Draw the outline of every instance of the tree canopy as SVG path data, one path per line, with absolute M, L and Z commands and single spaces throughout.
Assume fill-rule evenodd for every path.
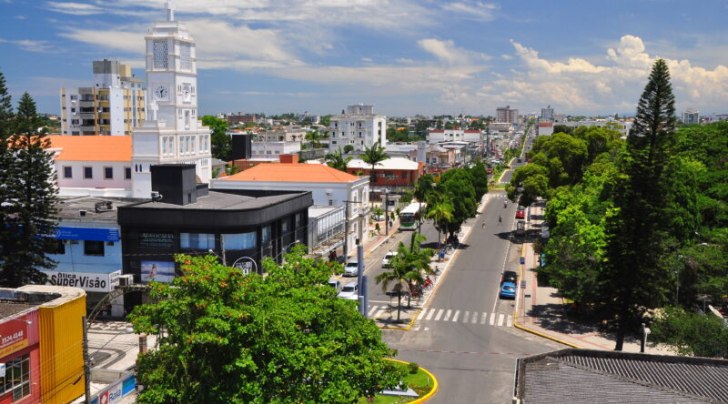
M 211 152 L 213 157 L 225 161 L 229 161 L 232 154 L 232 142 L 231 137 L 227 135 L 228 123 L 226 120 L 210 115 L 206 115 L 201 118 L 203 125 L 209 127 L 212 133 L 211 136 Z
M 214 257 L 178 256 L 181 272 L 171 285 L 152 283 L 150 290 L 151 303 L 136 307 L 130 317 L 136 332 L 158 334 L 159 348 L 140 356 L 137 369 L 139 382 L 145 386 L 138 399 L 138 403 L 349 403 L 397 385 L 403 375 L 387 358 L 396 354 L 381 341 L 381 333 L 374 323 L 359 314 L 355 302 L 337 298 L 335 290 L 325 285 L 331 271 L 328 265 L 304 257 L 304 247 L 296 245 L 281 267 L 268 258 L 262 263 L 269 276 L 244 275 L 240 270 L 219 265 Z

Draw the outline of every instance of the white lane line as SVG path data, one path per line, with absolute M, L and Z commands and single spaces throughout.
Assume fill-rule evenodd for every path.
M 498 319 L 498 321 L 497 326 L 500 327 L 503 325 L 504 319 L 505 316 L 503 314 L 499 314 Z
M 428 309 L 427 308 L 423 308 L 417 318 L 417 321 L 419 321 L 423 319 Z
M 477 312 L 473 312 L 472 320 L 471 322 L 472 324 L 476 324 L 477 322 L 477 316 L 478 318 Z
M 378 318 L 382 316 L 386 313 L 386 307 L 383 307 L 374 317 L 374 318 Z
M 483 325 L 485 325 L 488 317 L 488 313 L 484 312 L 483 311 L 480 324 Z
M 491 313 L 489 324 L 489 325 L 493 326 L 495 322 L 496 317 L 496 313 Z
M 507 327 L 512 327 L 513 323 L 513 316 L 511 315 L 509 315 L 507 319 Z
M 431 309 L 431 310 L 428 315 L 426 319 L 427 320 L 429 321 L 432 317 L 433 315 L 437 310 L 435 309 Z
M 470 313 L 469 311 L 465 311 L 463 319 L 463 323 L 468 323 L 469 319 Z
M 434 320 L 435 321 L 439 321 L 441 317 L 444 312 L 444 309 L 440 309 Z
M 454 315 L 452 321 L 453 322 L 457 322 L 459 316 L 460 310 L 457 310 Z
M 368 317 L 372 317 L 372 316 L 378 308 L 380 306 L 371 306 L 373 307 L 369 310 L 368 315 Z
M 449 319 L 452 313 L 452 310 L 450 309 L 448 309 L 444 318 L 443 321 L 449 321 Z

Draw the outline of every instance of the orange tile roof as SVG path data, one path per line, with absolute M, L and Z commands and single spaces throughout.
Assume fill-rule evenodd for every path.
M 72 136 L 52 135 L 47 137 L 51 142 L 51 149 L 61 149 L 60 153 L 55 160 L 64 161 L 108 161 L 131 162 L 132 154 L 132 136 Z
M 226 181 L 249 181 L 272 182 L 332 182 L 345 183 L 352 182 L 360 180 L 360 177 L 349 174 L 322 164 L 307 164 L 301 163 L 297 164 L 280 163 L 276 164 L 261 164 L 250 168 L 246 170 L 223 179 Z

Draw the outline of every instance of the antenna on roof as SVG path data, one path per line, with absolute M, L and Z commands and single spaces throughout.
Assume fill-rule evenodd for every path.
M 168 21 L 174 21 L 174 10 L 173 1 L 169 0 L 166 4 L 167 18 Z

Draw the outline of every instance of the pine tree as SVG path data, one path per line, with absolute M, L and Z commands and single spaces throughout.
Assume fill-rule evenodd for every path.
M 13 123 L 13 109 L 11 101 L 11 97 L 8 92 L 4 75 L 0 72 L 0 183 L 0 204 L 3 208 L 0 211 L 0 274 L 4 269 L 5 263 L 8 262 L 8 256 L 13 252 L 11 227 L 9 222 L 13 214 L 10 202 L 12 199 L 10 193 L 9 180 L 13 178 L 11 161 L 12 154 L 10 153 L 8 141 L 13 132 L 12 127 Z
M 45 254 L 47 238 L 43 236 L 54 233 L 56 227 L 57 199 L 56 178 L 53 168 L 53 155 L 46 149 L 51 145 L 45 132 L 39 129 L 41 123 L 36 111 L 36 104 L 28 93 L 24 93 L 19 102 L 13 125 L 14 133 L 10 138 L 10 163 L 8 167 L 11 177 L 6 179 L 5 185 L 10 193 L 10 203 L 9 209 L 12 213 L 9 219 L 10 229 L 13 233 L 7 244 L 12 244 L 12 254 L 7 254 L 0 275 L 0 285 L 8 287 L 17 287 L 29 283 L 45 283 L 46 276 L 39 270 L 54 268 L 56 263 Z
M 647 309 L 663 304 L 669 277 L 660 267 L 659 258 L 664 252 L 665 241 L 668 237 L 665 215 L 669 197 L 670 179 L 665 175 L 670 162 L 672 148 L 675 142 L 675 126 L 676 122 L 674 101 L 667 64 L 661 59 L 654 64 L 649 80 L 639 101 L 633 127 L 628 137 L 625 155 L 620 167 L 621 172 L 614 191 L 614 213 L 608 218 L 607 231 L 609 239 L 607 250 L 609 269 L 605 274 L 605 287 L 609 289 L 615 301 L 612 308 L 617 320 L 616 350 L 622 350 L 624 338 L 629 329 L 638 325 Z

